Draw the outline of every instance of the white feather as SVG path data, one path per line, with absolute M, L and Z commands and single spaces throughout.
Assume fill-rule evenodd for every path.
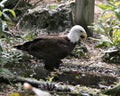
M 76 26 L 73 26 L 67 36 L 70 41 L 74 43 L 79 41 L 81 35 L 87 35 L 85 30 L 82 26 L 78 25 L 74 25 Z

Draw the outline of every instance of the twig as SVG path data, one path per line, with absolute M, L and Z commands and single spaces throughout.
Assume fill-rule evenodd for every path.
M 15 10 L 22 0 L 19 0 L 13 9 Z
M 22 83 L 27 82 L 31 84 L 33 86 L 37 88 L 38 88 L 51 91 L 66 92 L 72 92 L 72 90 L 70 86 L 57 83 L 54 82 L 52 83 L 44 81 L 39 81 L 35 79 L 30 78 L 26 78 L 18 76 L 13 76 L 15 75 L 11 76 L 7 76 L 7 77 L 0 76 L 0 82 L 3 82 L 8 84 L 9 83 L 14 83 L 21 82 Z

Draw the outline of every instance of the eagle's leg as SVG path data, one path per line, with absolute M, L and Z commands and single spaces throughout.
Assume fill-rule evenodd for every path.
M 44 66 L 46 70 L 54 70 L 54 68 L 58 69 L 60 64 L 61 62 L 62 64 L 61 60 L 46 60 L 44 61 L 45 65 L 46 66 Z

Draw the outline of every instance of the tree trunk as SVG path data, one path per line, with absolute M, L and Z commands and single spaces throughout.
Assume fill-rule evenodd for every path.
M 92 36 L 93 33 L 92 30 L 88 29 L 88 26 L 91 26 L 93 22 L 94 18 L 94 4 L 95 0 L 76 0 L 75 11 L 75 24 L 78 24 L 84 27 L 87 32 L 88 36 Z

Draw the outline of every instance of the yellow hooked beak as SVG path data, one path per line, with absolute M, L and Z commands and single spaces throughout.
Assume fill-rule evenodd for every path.
M 80 36 L 82 40 L 83 39 L 86 40 L 87 36 L 86 32 L 83 32 L 85 33 Z
M 86 39 L 87 38 L 87 34 L 84 34 L 84 38 Z

